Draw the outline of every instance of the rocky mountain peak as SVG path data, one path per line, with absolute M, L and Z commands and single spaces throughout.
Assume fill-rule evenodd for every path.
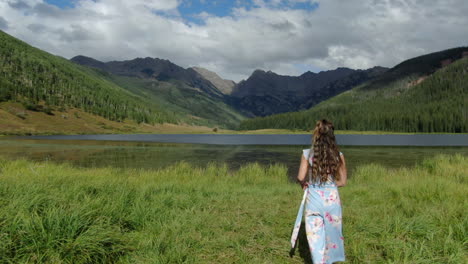
M 192 67 L 192 69 L 196 71 L 198 73 L 203 77 L 209 81 L 218 89 L 224 94 L 231 94 L 231 93 L 233 89 L 236 84 L 234 81 L 221 78 L 219 75 L 214 72 L 204 68 L 200 67 Z

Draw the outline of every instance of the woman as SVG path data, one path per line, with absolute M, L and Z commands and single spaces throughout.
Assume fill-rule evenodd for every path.
M 347 173 L 344 156 L 338 149 L 336 144 L 333 124 L 325 119 L 317 122 L 313 135 L 313 141 L 312 148 L 303 150 L 299 172 L 297 178 L 306 192 L 305 197 L 305 221 L 307 238 L 312 258 L 314 264 L 327 264 L 345 260 L 343 239 L 342 232 L 342 214 L 341 203 L 337 187 L 343 187 L 346 183 L 347 177 Z M 308 181 L 306 178 L 307 171 L 309 172 Z

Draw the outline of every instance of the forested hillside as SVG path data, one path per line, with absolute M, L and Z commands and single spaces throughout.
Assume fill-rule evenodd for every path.
M 240 129 L 283 128 L 308 130 L 313 128 L 316 120 L 326 118 L 333 121 L 337 130 L 370 130 L 412 132 L 468 132 L 468 58 L 461 58 L 467 56 L 468 48 L 458 48 L 415 58 L 402 63 L 396 66 L 375 81 L 359 86 L 323 102 L 308 110 L 281 114 L 246 120 L 241 123 Z
M 9 101 L 21 102 L 29 110 L 41 111 L 53 115 L 53 111 L 57 109 L 63 111 L 69 108 L 80 108 L 87 112 L 98 115 L 110 120 L 119 121 L 126 119 L 147 123 L 178 122 L 175 114 L 164 110 L 125 90 L 117 85 L 102 78 L 94 71 L 75 64 L 63 58 L 55 56 L 35 48 L 0 31 L 0 102 Z

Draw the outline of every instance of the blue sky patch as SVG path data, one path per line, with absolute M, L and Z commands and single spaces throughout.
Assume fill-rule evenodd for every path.
M 244 8 L 247 10 L 257 7 L 252 0 L 184 0 L 181 4 L 178 9 L 182 17 L 188 21 L 199 24 L 203 23 L 203 19 L 199 15 L 204 12 L 210 15 L 220 17 L 229 16 L 231 13 L 233 8 Z M 318 8 L 318 3 L 304 2 L 290 2 L 286 0 L 277 5 L 273 5 L 271 0 L 265 0 L 266 5 L 270 8 L 279 9 L 300 9 L 308 11 L 312 11 Z
M 257 7 L 252 0 L 182 0 L 178 8 L 182 18 L 189 22 L 200 24 L 205 20 L 199 15 L 203 13 L 214 16 L 221 17 L 229 16 L 234 8 L 242 7 L 248 10 Z M 303 2 L 291 2 L 287 0 L 282 1 L 279 5 L 273 5 L 272 0 L 263 0 L 269 8 L 280 9 L 300 9 L 308 11 L 312 11 L 318 8 L 318 3 L 309 1 Z M 62 9 L 71 8 L 75 7 L 75 3 L 80 0 L 43 0 L 48 4 L 56 6 Z M 161 15 L 164 13 L 160 11 L 156 11 L 155 13 Z
M 44 2 L 48 3 L 48 4 L 56 6 L 62 9 L 69 8 L 73 8 L 75 5 L 74 0 L 45 0 Z

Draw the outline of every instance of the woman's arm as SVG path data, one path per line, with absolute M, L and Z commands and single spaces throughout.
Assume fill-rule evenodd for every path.
M 301 157 L 301 161 L 299 171 L 297 176 L 297 180 L 302 183 L 304 182 L 306 177 L 309 166 L 309 164 L 306 158 L 305 158 L 303 154 Z
M 338 181 L 336 181 L 336 183 L 338 187 L 342 187 L 346 185 L 347 179 L 347 172 L 345 160 L 344 155 L 340 155 L 341 160 L 341 164 L 337 172 L 339 175 L 340 180 Z

